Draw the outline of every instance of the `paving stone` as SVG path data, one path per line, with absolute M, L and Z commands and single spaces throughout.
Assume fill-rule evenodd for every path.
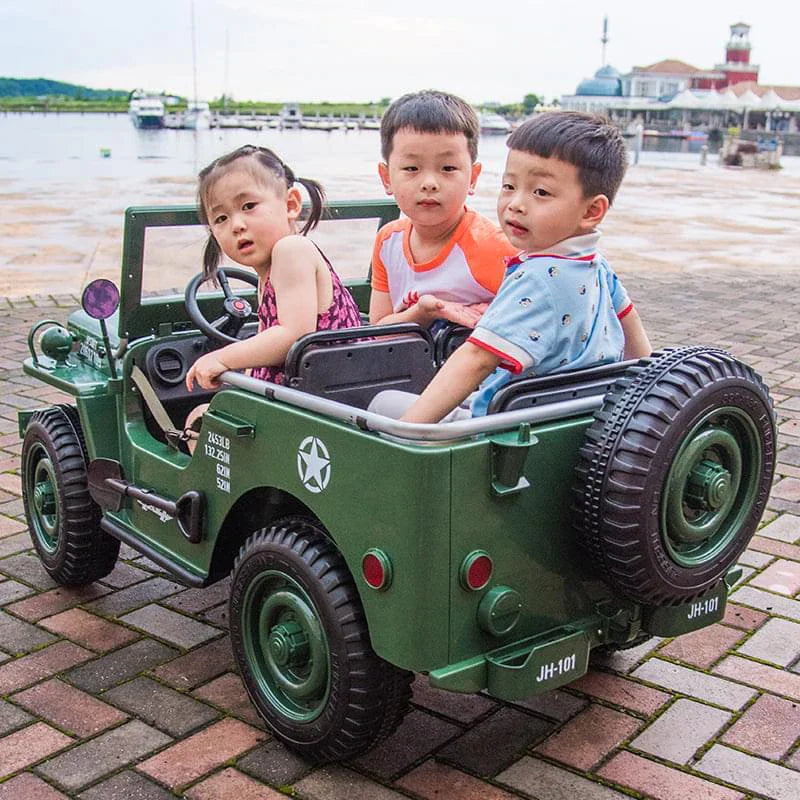
M 615 651 L 600 652 L 592 651 L 590 658 L 590 666 L 607 668 L 619 673 L 629 673 L 635 668 L 637 664 L 651 654 L 661 643 L 663 639 L 656 637 L 652 637 L 636 647 Z
M 226 636 L 220 639 L 214 640 L 153 670 L 153 674 L 159 679 L 179 689 L 192 689 L 235 667 L 229 637 Z
M 532 797 L 550 800 L 622 800 L 628 796 L 611 788 L 589 780 L 575 773 L 541 760 L 525 756 L 496 777 L 496 781 Z
M 409 713 L 394 733 L 367 753 L 354 760 L 355 765 L 383 779 L 387 779 L 403 771 L 460 733 L 462 728 L 419 710 L 414 710 Z
M 586 675 L 570 684 L 570 688 L 618 705 L 626 709 L 645 715 L 653 714 L 670 699 L 670 695 L 623 677 L 591 670 Z
M 737 652 L 742 655 L 746 655 L 781 666 L 790 666 L 800 655 L 800 623 L 793 622 L 781 619 L 770 619 L 742 645 Z
M 515 796 L 501 789 L 451 767 L 429 759 L 396 782 L 398 786 L 426 800 L 514 800 Z
M 175 800 L 175 795 L 136 772 L 126 770 L 78 794 L 78 800 Z
M 800 592 L 800 562 L 791 561 L 784 559 L 778 559 L 749 581 L 749 585 L 761 588 L 791 597 Z
M 151 573 L 127 563 L 125 561 L 119 560 L 110 574 L 102 579 L 102 583 L 117 589 L 128 587 L 152 577 Z M 122 549 L 120 553 L 120 558 L 122 558 Z
M 218 713 L 204 704 L 173 689 L 165 687 L 148 678 L 140 677 L 106 692 L 104 698 L 115 705 L 133 714 L 139 719 L 177 738 L 218 717 Z
M 800 517 L 792 514 L 784 513 L 768 524 L 758 530 L 758 535 L 779 540 L 789 543 L 793 543 L 800 539 Z M 794 447 L 790 450 L 800 452 L 800 447 Z
M 789 751 L 800 732 L 800 704 L 767 694 L 760 697 L 724 735 L 722 741 L 768 759 L 775 760 L 781 759 Z
M 742 632 L 720 624 L 715 624 L 696 631 L 679 636 L 660 649 L 659 654 L 704 669 L 708 669 L 719 660 L 743 638 Z
M 25 523 L 15 519 L 9 518 L 4 516 L 0 516 L 0 545 L 0 557 L 4 557 L 12 552 L 17 552 L 15 549 L 8 552 L 3 552 L 2 547 L 8 537 L 19 535 L 27 538 L 27 546 L 31 547 L 31 541 L 30 536 L 27 531 L 27 527 Z M 14 463 L 18 463 L 16 459 L 13 459 Z
M 70 668 L 91 658 L 93 654 L 72 643 L 62 641 L 23 657 L 6 663 L 0 666 L 0 693 L 6 694 L 30 685 L 40 680 Z
M 755 536 L 751 539 L 750 548 L 754 550 L 794 560 L 800 560 L 800 546 L 786 543 L 764 537 Z
M 285 800 L 285 794 L 264 786 L 251 778 L 232 768 L 228 768 L 197 784 L 187 791 L 184 796 L 189 800 L 222 800 L 226 798 L 233 800 Z
M 712 747 L 695 766 L 697 770 L 753 793 L 767 797 L 771 800 L 797 800 L 800 780 L 796 771 L 738 751 L 723 745 L 716 744 Z
M 800 480 L 793 478 L 785 478 L 774 483 L 772 488 L 771 497 L 775 497 L 795 502 L 800 501 Z
M 67 678 L 78 687 L 93 694 L 116 685 L 174 657 L 178 651 L 161 643 L 150 640 L 142 640 L 110 653 L 68 673 Z
M 538 695 L 523 701 L 515 701 L 513 705 L 527 709 L 537 714 L 562 722 L 573 717 L 590 703 L 587 699 L 575 696 L 565 691 L 557 690 Z
M 153 751 L 166 745 L 171 741 L 169 737 L 137 720 L 133 720 L 116 728 L 49 760 L 37 768 L 37 772 L 69 791 L 75 791 L 93 783 L 105 775 L 114 772 Z
M 725 615 L 723 622 L 728 625 L 747 631 L 755 630 L 770 616 L 766 613 L 748 608 L 744 606 L 729 602 L 726 607 Z
M 89 601 L 108 593 L 108 589 L 98 584 L 94 583 L 84 587 L 58 587 L 49 591 L 19 601 L 8 607 L 10 611 L 28 621 L 34 622 L 72 607 Z
M 190 649 L 214 638 L 220 634 L 219 629 L 201 623 L 189 617 L 162 607 L 156 604 L 151 604 L 119 618 L 121 621 L 184 649 Z
M 629 715 L 595 704 L 564 725 L 561 729 L 536 748 L 537 753 L 580 769 L 589 769 L 605 757 L 623 741 L 631 737 L 638 729 L 641 723 Z
M 0 572 L 8 576 L 14 577 L 43 591 L 55 588 L 57 584 L 44 569 L 38 557 L 30 552 L 22 552 L 3 559 L 0 563 Z M 30 537 L 28 537 L 28 547 L 30 547 Z
M 6 736 L 0 740 L 0 775 L 10 775 L 63 749 L 73 742 L 72 738 L 41 722 L 38 722 Z
M 294 789 L 304 800 L 407 800 L 407 796 L 379 784 L 355 772 L 340 766 L 329 766 L 315 771 L 295 784 Z
M 606 779 L 639 792 L 650 800 L 742 800 L 742 793 L 729 789 L 628 752 L 620 752 L 598 771 L 598 775 Z
M 738 564 L 756 568 L 762 568 L 771 561 L 773 557 L 771 555 L 752 550 L 745 550 L 738 559 Z
M 635 677 L 660 685 L 675 692 L 697 698 L 731 710 L 741 709 L 753 696 L 754 692 L 744 686 L 655 658 L 648 661 L 633 673 Z
M 252 704 L 239 675 L 231 673 L 227 673 L 191 692 L 196 697 L 242 719 L 255 727 L 264 728 L 264 722 Z
M 230 592 L 231 579 L 229 577 L 209 587 L 187 589 L 180 593 L 164 600 L 162 604 L 174 609 L 187 613 L 194 614 L 204 611 L 228 600 Z
M 0 609 L 0 642 L 4 650 L 10 653 L 20 654 L 31 651 L 44 645 L 55 641 L 56 637 L 26 622 L 16 619 Z
M 769 592 L 746 586 L 737 590 L 731 597 L 738 603 L 754 607 L 758 609 L 799 621 L 800 621 L 800 600 L 794 600 Z
M 0 605 L 5 605 L 32 594 L 35 590 L 28 586 L 13 580 L 5 580 L 0 585 Z
M 440 690 L 431 686 L 426 676 L 417 675 L 412 685 L 413 693 L 412 702 L 416 705 L 447 717 L 452 720 L 464 724 L 468 724 L 489 713 L 497 707 L 497 703 L 489 697 L 478 694 L 465 694 Z
M 30 723 L 33 718 L 29 714 L 4 700 L 0 700 L 0 736 L 4 736 L 11 731 L 22 727 Z
M 13 696 L 14 702 L 61 728 L 83 738 L 97 733 L 121 722 L 127 718 L 126 714 L 94 697 L 83 692 L 56 679 L 52 679 Z
M 729 656 L 714 668 L 714 673 L 778 694 L 800 701 L 800 675 L 795 675 L 780 669 L 762 664 L 736 656 Z
M 78 608 L 74 608 L 41 620 L 38 625 L 97 652 L 104 653 L 136 640 L 139 636 L 135 632 L 83 610 Z
M 30 773 L 23 773 L 0 785 L 0 800 L 70 800 L 67 796 L 52 787 L 40 778 Z
M 640 734 L 630 742 L 630 747 L 652 754 L 664 760 L 685 764 L 692 760 L 696 752 L 717 734 L 732 719 L 730 713 L 687 699 L 679 699 Z
M 237 761 L 237 767 L 267 783 L 278 786 L 285 786 L 293 784 L 303 776 L 310 772 L 315 765 L 301 758 L 276 739 L 270 739 L 264 744 Z
M 266 737 L 264 733 L 237 720 L 225 719 L 177 743 L 138 765 L 139 770 L 174 789 L 189 784 L 233 758 L 237 757 L 254 747 Z
M 112 616 L 119 616 L 134 609 L 176 593 L 184 587 L 180 584 L 160 577 L 156 577 L 107 595 L 87 605 L 89 610 Z

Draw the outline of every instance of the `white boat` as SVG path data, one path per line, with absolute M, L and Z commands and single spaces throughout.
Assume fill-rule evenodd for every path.
M 358 126 L 360 129 L 375 130 L 380 130 L 381 124 L 381 120 L 376 116 L 369 118 L 361 116 L 358 122 Z
M 211 114 L 208 102 L 204 101 L 192 100 L 187 102 L 187 108 L 183 115 L 182 127 L 187 129 L 200 130 L 209 129 L 211 125 Z
M 328 131 L 337 130 L 342 128 L 342 122 L 331 117 L 306 117 L 301 119 L 300 128 Z
M 242 116 L 238 114 L 217 114 L 212 121 L 212 125 L 221 128 L 235 128 L 261 131 L 265 125 L 265 120 L 252 116 Z
M 134 91 L 130 98 L 128 111 L 133 124 L 138 128 L 160 128 L 164 126 L 165 109 L 163 101 L 158 97 L 149 95 L 140 91 Z
M 281 109 L 279 117 L 279 127 L 284 129 L 295 128 L 301 128 L 302 114 L 299 104 L 295 103 L 287 103 Z
M 511 133 L 511 125 L 508 120 L 496 113 L 490 112 L 480 112 L 479 117 L 480 133 L 491 135 L 504 135 Z

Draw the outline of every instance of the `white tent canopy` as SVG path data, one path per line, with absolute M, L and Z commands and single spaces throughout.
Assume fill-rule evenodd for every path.
M 665 104 L 665 108 L 694 109 L 703 107 L 701 101 L 688 89 L 684 89 Z

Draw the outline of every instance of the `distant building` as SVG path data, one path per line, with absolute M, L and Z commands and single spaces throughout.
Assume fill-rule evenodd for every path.
M 657 127 L 660 122 L 667 126 L 725 126 L 732 123 L 769 129 L 797 130 L 800 107 L 800 87 L 758 85 L 759 65 L 750 63 L 751 45 L 749 39 L 750 26 L 742 21 L 730 26 L 730 37 L 725 48 L 725 62 L 706 70 L 676 59 L 665 59 L 646 66 L 634 66 L 628 74 L 621 74 L 605 62 L 605 48 L 607 41 L 607 22 L 604 20 L 603 45 L 603 65 L 593 77 L 581 80 L 573 95 L 562 96 L 561 105 L 565 109 L 604 113 L 622 125 L 637 119 Z

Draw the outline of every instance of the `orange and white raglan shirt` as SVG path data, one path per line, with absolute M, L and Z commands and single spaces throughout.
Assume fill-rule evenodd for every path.
M 441 299 L 466 304 L 490 302 L 497 292 L 505 274 L 504 258 L 515 255 L 516 250 L 508 241 L 498 226 L 474 211 L 468 209 L 449 240 L 434 259 L 423 263 L 416 263 L 411 253 L 409 241 L 412 227 L 411 219 L 404 218 L 390 222 L 379 230 L 374 244 L 372 260 L 372 289 L 389 293 L 394 313 L 402 310 L 408 306 L 407 298 L 415 295 L 432 294 Z

